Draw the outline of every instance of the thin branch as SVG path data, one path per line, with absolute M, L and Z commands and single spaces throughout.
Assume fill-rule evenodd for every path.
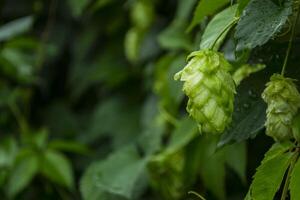
M 284 75 L 286 68 L 287 64 L 290 54 L 292 46 L 293 41 L 295 34 L 296 26 L 299 18 L 300 10 L 300 5 L 297 10 L 297 14 L 293 24 L 292 26 L 292 30 L 290 31 L 292 31 L 289 41 L 288 47 L 286 53 L 286 54 L 283 65 L 281 73 L 281 75 Z

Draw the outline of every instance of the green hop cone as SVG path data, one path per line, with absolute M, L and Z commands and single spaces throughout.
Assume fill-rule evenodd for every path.
M 235 84 L 232 77 L 228 72 L 231 68 L 231 66 L 226 60 L 222 54 L 211 50 L 202 50 L 191 53 L 188 57 L 188 63 L 183 70 L 182 70 L 175 75 L 174 79 L 184 81 L 183 90 L 189 99 L 188 101 L 187 110 L 192 117 L 196 120 L 199 126 L 200 132 L 212 133 L 213 134 L 218 134 L 222 133 L 230 122 L 231 122 L 233 109 L 235 89 Z
M 262 95 L 262 97 L 268 105 L 267 112 L 267 119 L 265 124 L 266 128 L 266 134 L 272 137 L 276 141 L 281 141 L 288 140 L 293 138 L 292 125 L 293 119 L 297 112 L 300 105 L 300 95 L 297 89 L 293 79 L 283 77 L 283 76 L 278 74 L 274 74 L 266 86 L 267 86 Z

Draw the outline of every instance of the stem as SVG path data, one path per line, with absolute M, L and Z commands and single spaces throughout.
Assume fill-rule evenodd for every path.
M 28 126 L 26 121 L 21 112 L 15 103 L 9 103 L 8 105 L 12 113 L 16 119 L 17 122 L 19 126 L 20 130 L 21 133 L 26 134 L 28 131 Z
M 192 194 L 198 197 L 202 200 L 207 200 L 199 194 L 193 191 L 189 191 L 188 194 Z
M 289 168 L 287 176 L 285 182 L 281 198 L 281 200 L 286 200 L 287 196 L 288 189 L 291 176 L 291 174 L 296 163 L 299 153 L 298 150 L 293 157 Z
M 160 111 L 162 115 L 165 119 L 167 121 L 176 127 L 177 125 L 178 127 L 178 123 L 179 123 L 177 119 L 169 113 L 162 107 L 160 105 L 159 110 Z
M 228 29 L 232 27 L 238 20 L 238 18 L 236 18 L 232 21 L 226 26 L 224 28 L 218 36 L 212 45 L 210 49 L 214 49 L 215 46 L 218 41 Z
M 296 27 L 299 17 L 300 5 L 297 10 L 297 14 L 296 17 L 292 26 L 292 30 L 290 31 L 292 31 L 289 41 L 288 47 L 286 53 L 286 54 L 283 65 L 281 73 L 281 74 L 283 77 L 286 69 L 286 68 L 289 56 L 290 56 L 290 54 L 292 46 L 293 39 L 295 35 L 295 31 Z

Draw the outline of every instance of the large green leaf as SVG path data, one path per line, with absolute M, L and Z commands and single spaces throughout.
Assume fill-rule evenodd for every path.
M 138 185 L 140 178 L 144 174 L 145 170 L 146 160 L 140 158 L 134 146 L 128 146 L 130 147 L 125 147 L 114 153 L 113 153 L 105 160 L 93 163 L 87 170 L 81 180 L 80 188 L 82 195 L 85 200 L 95 200 L 104 198 L 106 193 L 113 195 L 121 196 L 128 199 L 131 199 L 140 192 L 136 190 L 143 185 Z
M 251 196 L 253 199 L 262 200 L 273 200 L 274 197 L 281 184 L 282 181 L 285 173 L 290 163 L 292 155 L 294 154 L 291 153 L 284 153 L 270 159 L 266 156 L 267 161 L 263 160 L 261 165 L 257 168 L 257 171 L 255 175 L 254 174 L 254 179 L 250 187 L 251 191 Z
M 67 157 L 66 157 L 62 154 L 56 151 L 52 150 L 48 150 L 42 155 L 41 164 L 41 172 L 48 178 L 52 181 L 56 183 L 69 188 L 70 190 L 74 185 L 73 171 L 72 166 Z
M 221 151 L 217 153 L 212 155 L 204 162 L 201 165 L 200 171 L 202 180 L 203 180 L 205 187 L 206 187 L 219 199 L 225 199 L 226 194 L 225 191 L 225 178 L 224 153 L 225 152 Z
M 23 17 L 12 21 L 0 27 L 0 41 L 4 41 L 10 39 L 23 33 L 24 33 L 30 29 L 33 23 L 33 17 L 31 16 L 26 16 L 28 17 Z
M 159 108 L 158 101 L 156 97 L 151 95 L 146 101 L 144 104 L 142 111 L 141 117 L 142 133 L 139 137 L 137 143 L 138 141 L 138 144 L 146 155 L 151 155 L 156 152 L 160 150 L 162 147 L 162 141 L 164 132 L 166 128 L 166 121 L 161 114 L 159 110 Z
M 243 182 L 244 183 L 246 183 L 246 172 L 247 160 L 246 143 L 244 142 L 240 142 L 242 143 L 236 143 L 225 147 L 225 161 L 228 166 L 238 175 Z
M 238 23 L 236 31 L 235 36 L 238 41 L 237 50 L 248 49 L 246 48 L 252 49 L 256 47 L 264 44 L 278 33 L 287 21 L 289 16 L 292 12 L 292 5 L 291 0 L 287 0 L 283 6 L 281 7 L 277 5 L 271 0 L 252 0 L 247 6 L 244 11 Z
M 292 142 L 288 141 L 289 142 L 277 143 L 273 144 L 272 146 L 266 153 L 263 160 L 262 160 L 261 164 L 260 168 L 261 167 L 270 161 L 274 160 L 275 159 L 280 156 L 285 155 L 286 152 L 291 149 L 294 148 L 294 144 Z M 252 185 L 251 185 L 249 190 L 244 200 L 253 200 L 252 195 Z M 261 179 L 260 181 L 262 181 Z
M 263 160 L 262 163 L 264 163 L 280 155 L 281 155 L 294 147 L 294 145 L 293 143 L 288 141 L 289 142 L 276 143 L 273 145 L 272 146 L 265 155 Z
M 299 159 L 294 167 L 293 172 L 292 170 L 291 178 L 289 186 L 291 198 L 291 200 L 296 200 L 300 199 L 300 194 L 299 190 L 300 184 L 300 161 Z
M 194 16 L 190 25 L 189 26 L 188 31 L 192 30 L 195 26 L 201 22 L 205 17 L 213 14 L 226 5 L 229 4 L 230 0 L 200 0 L 194 12 Z
M 175 73 L 179 71 L 185 65 L 185 61 L 186 55 L 169 54 L 159 59 L 155 66 L 155 73 L 154 92 L 159 96 L 159 100 L 160 106 L 161 106 L 169 112 L 174 114 L 174 111 L 178 109 L 178 107 L 184 96 L 182 92 L 182 84 L 180 83 L 176 83 L 173 78 Z
M 201 179 L 204 185 L 213 195 L 219 199 L 225 199 L 226 194 L 225 189 L 225 166 L 226 152 L 225 148 L 220 150 L 216 151 L 217 137 L 213 137 L 205 135 L 195 139 L 199 141 L 193 141 L 194 144 L 188 146 L 190 151 L 186 152 L 193 155 L 187 155 L 187 160 L 191 163 L 187 163 L 187 170 L 192 170 L 186 173 L 190 175 L 196 175 L 192 173 L 198 174 L 200 172 Z M 185 177 L 191 179 L 195 179 L 195 177 Z
M 239 142 L 251 138 L 255 137 L 260 130 L 264 128 L 265 119 L 266 115 L 265 114 L 266 106 L 260 96 L 264 88 L 265 82 L 267 81 L 266 72 L 262 71 L 253 75 L 241 82 L 241 83 L 237 89 L 237 93 L 235 97 L 235 103 L 232 123 L 222 136 L 218 145 L 221 146 L 227 144 L 231 142 Z
M 32 153 L 31 153 L 19 159 L 12 171 L 8 181 L 7 192 L 8 196 L 13 197 L 17 195 L 20 192 L 26 187 L 27 187 L 38 171 L 38 158 L 36 154 Z
M 250 0 L 238 0 L 238 1 L 237 15 L 240 16 L 242 13 L 245 7 L 246 7 Z
M 206 28 L 203 34 L 200 45 L 200 48 L 203 49 L 211 48 L 215 41 L 218 39 L 217 43 L 214 47 L 214 49 L 218 49 L 231 27 L 234 25 L 236 9 L 237 9 L 237 5 L 234 5 L 217 14 L 209 23 Z M 222 34 L 221 37 L 220 36 L 219 38 L 220 34 Z
M 169 142 L 166 147 L 165 152 L 166 154 L 170 153 L 174 153 L 177 151 L 181 150 L 185 146 L 195 137 L 198 132 L 198 128 L 197 125 L 194 120 L 193 121 L 190 117 L 186 117 L 182 119 L 181 119 L 178 125 L 172 134 L 172 135 Z

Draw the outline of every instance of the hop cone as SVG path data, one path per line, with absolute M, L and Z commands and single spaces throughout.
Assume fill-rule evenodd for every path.
M 235 88 L 234 82 L 231 76 L 228 72 L 230 70 L 231 66 L 220 53 L 209 50 L 202 50 L 194 52 L 188 56 L 189 62 L 182 71 L 178 72 L 175 76 L 175 80 L 179 80 L 184 81 L 183 90 L 189 98 L 187 108 L 187 110 L 192 117 L 198 122 L 200 132 L 219 134 L 223 132 L 228 124 L 231 122 L 233 107 Z
M 300 106 L 300 95 L 297 89 L 295 84 L 293 83 L 293 79 L 282 77 L 284 76 L 275 73 L 267 84 L 267 86 L 262 95 L 262 97 L 268 105 L 267 112 L 267 119 L 265 124 L 266 128 L 266 134 L 272 137 L 276 141 L 280 141 L 287 140 L 293 137 L 292 130 L 292 123 L 293 119 L 296 114 L 298 109 Z
M 186 183 L 184 179 L 184 156 L 183 152 L 179 152 L 171 155 L 167 155 L 167 157 L 158 155 L 158 156 L 153 158 L 149 163 L 148 167 L 149 171 L 150 183 L 155 191 L 162 199 L 169 200 L 182 199 L 183 194 L 185 194 L 185 185 Z

